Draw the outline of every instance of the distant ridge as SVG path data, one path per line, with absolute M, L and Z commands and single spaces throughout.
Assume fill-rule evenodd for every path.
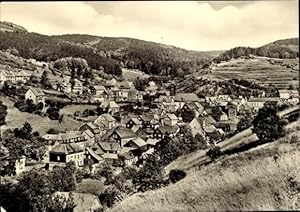
M 13 23 L 4 21 L 0 21 L 0 31 L 15 32 L 28 32 L 28 30 L 21 26 Z

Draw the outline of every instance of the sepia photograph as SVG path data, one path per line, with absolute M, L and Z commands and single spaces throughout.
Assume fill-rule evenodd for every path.
M 0 1 L 0 212 L 152 212 L 295 211 L 300 210 L 300 146 L 299 65 L 299 0 L 293 0 L 199 1 Z

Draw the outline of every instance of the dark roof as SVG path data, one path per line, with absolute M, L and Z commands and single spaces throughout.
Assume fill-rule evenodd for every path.
M 136 134 L 130 129 L 118 127 L 115 129 L 115 131 L 122 139 L 131 138 L 137 137 L 136 136 Z
M 176 126 L 161 126 L 157 128 L 162 134 L 173 134 L 177 132 L 179 128 Z
M 35 96 L 44 96 L 45 94 L 41 89 L 37 88 L 30 87 L 29 89 L 33 92 Z
M 120 148 L 120 144 L 116 142 L 98 142 L 97 145 L 105 151 L 118 151 Z
M 200 102 L 200 98 L 194 93 L 179 93 L 175 95 L 175 101 L 180 102 L 182 101 L 187 102 Z
M 277 97 L 268 97 L 258 98 L 250 97 L 248 101 L 249 102 L 260 102 L 275 101 L 279 101 L 279 98 Z
M 62 143 L 60 144 L 59 144 L 54 147 L 53 148 L 50 152 L 51 153 L 60 153 L 71 154 L 85 151 L 80 147 L 80 146 L 74 143 Z
M 152 121 L 150 120 L 154 119 L 154 115 L 152 114 L 148 114 L 146 115 L 140 115 L 139 118 L 143 121 Z

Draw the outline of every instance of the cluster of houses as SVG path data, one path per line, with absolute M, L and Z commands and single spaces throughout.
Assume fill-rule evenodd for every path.
M 1 69 L 0 72 L 0 83 L 2 84 L 7 81 L 9 81 L 13 83 L 21 82 L 24 83 L 29 80 L 31 75 L 23 70 L 19 71 L 20 72 L 15 72 L 5 69 Z
M 56 90 L 66 94 L 74 94 L 78 96 L 83 94 L 87 94 L 90 98 L 90 102 L 102 102 L 108 100 L 119 102 L 130 102 L 141 101 L 143 98 L 144 92 L 137 91 L 134 86 L 132 82 L 128 82 L 124 81 L 119 83 L 116 79 L 112 78 L 111 80 L 106 80 L 100 85 L 91 85 L 87 87 L 83 86 L 83 84 L 80 80 L 76 79 L 73 86 L 69 81 L 64 81 L 61 83 L 55 83 L 52 87 Z
M 132 113 L 121 114 L 121 120 L 117 121 L 114 115 L 120 111 L 120 107 L 118 103 L 127 102 L 142 102 L 145 92 L 140 92 L 136 90 L 131 82 L 119 82 L 113 79 L 106 81 L 104 85 L 90 86 L 86 89 L 92 97 L 93 101 L 98 103 L 101 108 L 106 109 L 104 113 L 91 122 L 85 123 L 76 131 L 70 131 L 53 135 L 54 134 L 47 134 L 42 137 L 48 141 L 48 156 L 50 166 L 63 165 L 70 161 L 74 161 L 77 166 L 83 166 L 85 158 L 91 160 L 95 166 L 106 160 L 118 161 L 122 160 L 125 164 L 132 164 L 142 157 L 147 157 L 148 154 L 152 154 L 156 145 L 166 136 L 175 137 L 180 131 L 180 126 L 189 126 L 193 135 L 200 134 L 205 139 L 209 138 L 209 135 L 217 133 L 223 135 L 236 131 L 239 120 L 239 112 L 246 109 L 259 110 L 268 101 L 274 101 L 278 103 L 289 102 L 297 105 L 299 101 L 299 92 L 295 90 L 279 90 L 280 97 L 251 97 L 247 99 L 241 96 L 237 98 L 233 98 L 228 95 L 219 95 L 210 97 L 200 98 L 194 93 L 176 93 L 175 87 L 172 83 L 169 91 L 162 90 L 158 91 L 154 85 L 149 85 L 148 93 L 159 93 L 153 101 L 156 107 L 152 108 L 146 113 L 139 115 Z M 30 99 L 36 104 L 45 100 L 47 93 L 37 88 L 30 87 L 25 95 L 25 99 Z M 77 93 L 82 95 L 84 88 L 79 80 L 72 89 L 69 84 L 57 86 L 60 92 L 74 92 L 74 88 Z M 187 111 L 194 111 L 195 117 L 188 123 L 183 121 L 182 117 Z M 218 116 L 216 116 L 214 108 L 218 108 Z

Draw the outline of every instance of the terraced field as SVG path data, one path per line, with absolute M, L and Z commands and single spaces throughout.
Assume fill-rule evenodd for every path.
M 248 80 L 257 83 L 261 85 L 267 85 L 271 84 L 275 85 L 278 89 L 287 88 L 291 85 L 295 88 L 299 88 L 299 70 L 294 70 L 285 66 L 278 64 L 271 64 L 267 58 L 256 58 L 252 59 L 240 59 L 227 62 L 219 64 L 212 69 L 211 76 L 220 79 L 231 79 L 235 78 Z M 299 59 L 289 59 L 287 60 L 282 60 L 284 64 L 288 64 L 292 67 L 299 63 Z

